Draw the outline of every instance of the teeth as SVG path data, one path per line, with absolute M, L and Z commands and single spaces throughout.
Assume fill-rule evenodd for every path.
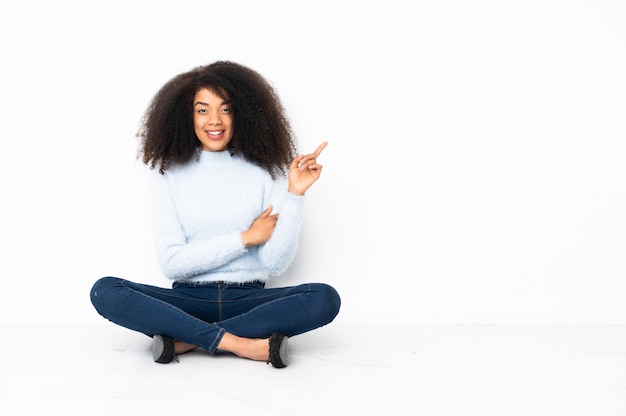
M 223 133 L 223 131 L 217 131 L 219 132 L 212 131 L 207 133 L 210 135 L 214 135 L 215 136 L 219 135 Z

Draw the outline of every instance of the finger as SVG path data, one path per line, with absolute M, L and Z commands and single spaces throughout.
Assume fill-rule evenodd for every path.
M 271 204 L 262 212 L 261 217 L 265 217 L 270 216 L 271 213 L 273 208 Z
M 304 155 L 298 162 L 297 167 L 303 170 L 305 169 L 312 164 L 316 163 L 316 159 L 311 155 Z
M 304 166 L 305 164 L 309 166 L 312 164 L 316 163 L 316 159 L 321 153 L 324 149 L 327 146 L 328 142 L 323 142 L 312 154 L 308 154 L 304 156 L 302 160 L 301 159 L 298 166 L 304 169 L 307 166 Z
M 308 156 L 304 158 L 299 162 L 298 167 L 302 170 L 306 169 L 307 168 L 311 165 L 316 163 L 316 160 L 311 158 L 308 158 Z
M 313 154 L 315 156 L 313 157 L 318 157 L 324 149 L 328 144 L 328 142 L 326 141 L 319 145 L 318 147 Z
M 294 158 L 291 164 L 290 168 L 294 168 L 294 169 L 299 167 L 303 158 L 306 156 L 302 155 L 299 155 Z

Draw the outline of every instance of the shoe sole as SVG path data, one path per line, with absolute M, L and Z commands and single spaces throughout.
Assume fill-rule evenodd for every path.
M 153 337 L 152 348 L 153 359 L 155 362 L 159 362 L 159 360 L 162 360 L 162 355 L 164 351 L 165 345 L 162 336 L 158 335 L 154 335 Z
M 282 341 L 280 346 L 279 349 L 279 355 L 281 360 L 285 367 L 288 365 L 288 337 L 285 337 Z
M 170 353 L 166 351 L 167 347 L 165 338 L 161 335 L 154 335 L 153 337 L 152 348 L 153 360 L 158 363 L 165 364 L 169 363 L 173 361 L 179 361 L 173 349 L 173 345 L 171 346 L 172 350 Z

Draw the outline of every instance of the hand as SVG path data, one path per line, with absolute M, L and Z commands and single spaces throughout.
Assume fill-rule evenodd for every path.
M 327 142 L 323 142 L 312 154 L 300 155 L 294 158 L 290 166 L 289 173 L 289 186 L 288 191 L 293 194 L 298 195 L 303 195 L 320 176 L 322 169 L 322 165 L 318 164 L 316 159 L 328 144 Z
M 258 217 L 254 221 L 248 230 L 241 233 L 242 239 L 245 247 L 256 245 L 260 245 L 268 241 L 273 233 L 279 214 L 271 214 L 273 208 L 270 204 L 267 209 Z

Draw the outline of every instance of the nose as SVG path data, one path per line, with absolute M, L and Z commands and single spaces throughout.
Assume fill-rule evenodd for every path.
M 209 112 L 208 116 L 207 117 L 207 124 L 214 125 L 221 124 L 221 120 L 220 115 L 218 112 Z

